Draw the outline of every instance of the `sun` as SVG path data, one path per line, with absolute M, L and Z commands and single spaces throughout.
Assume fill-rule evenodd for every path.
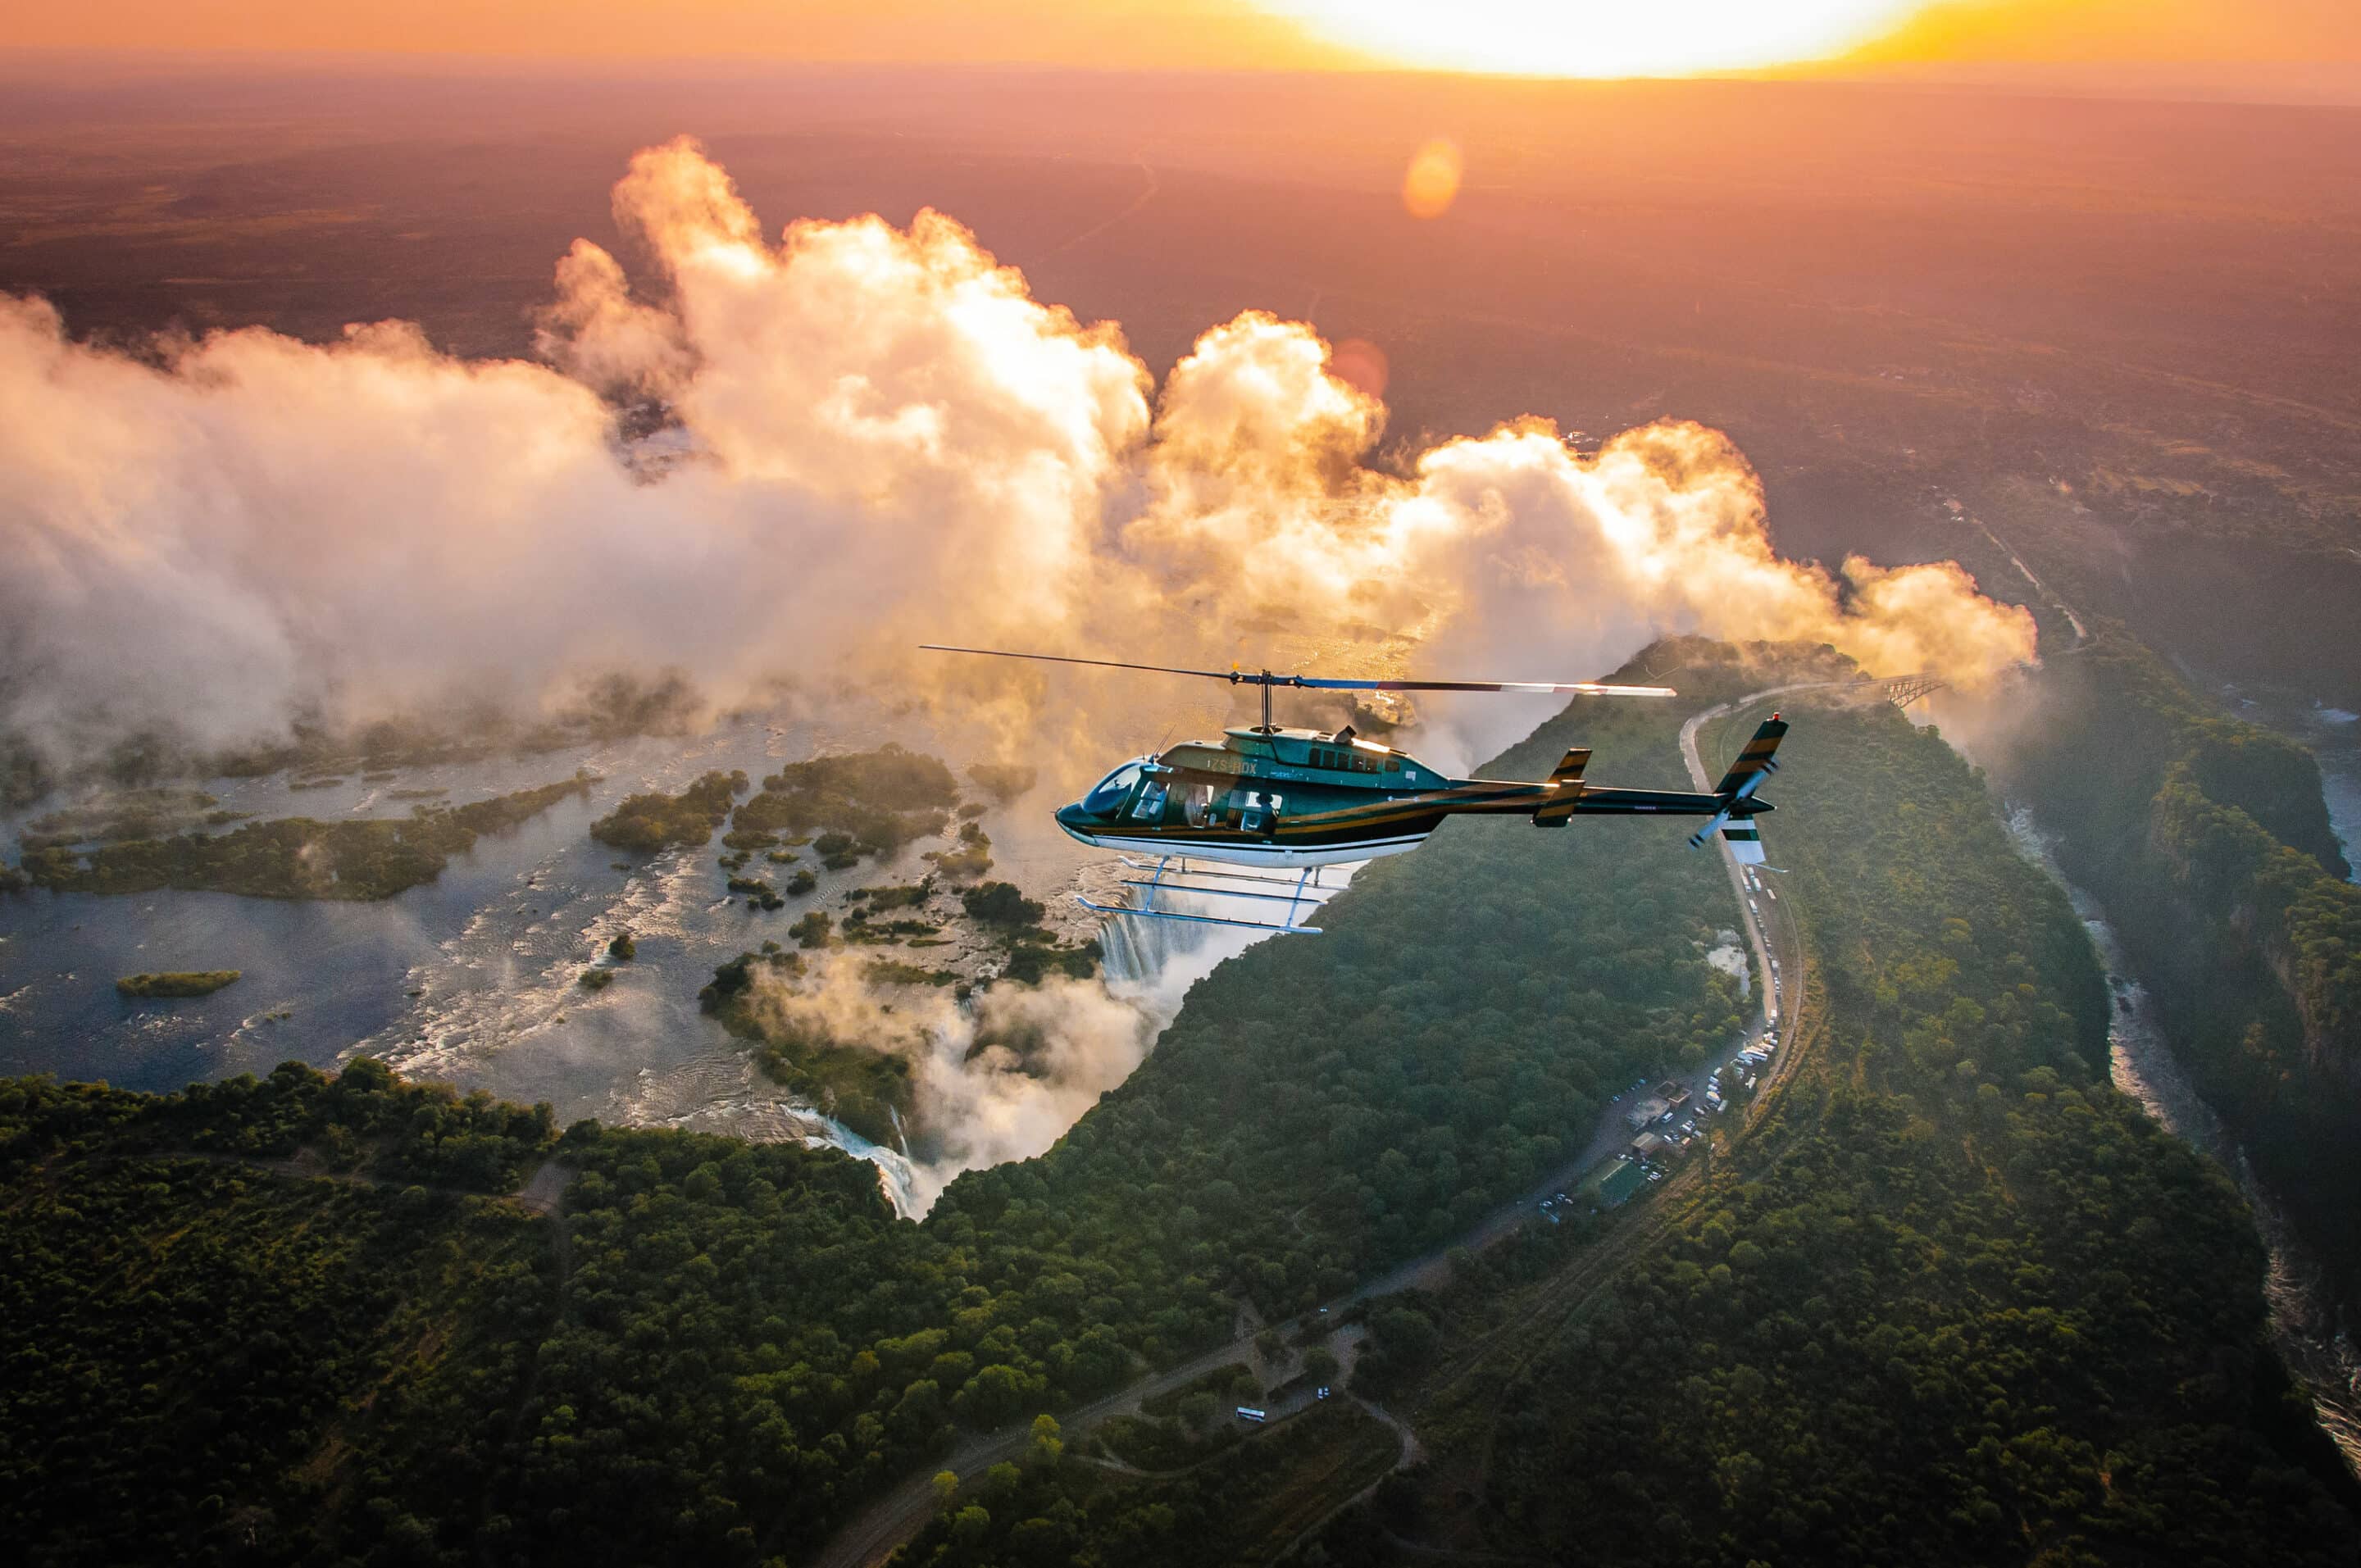
M 1837 55 L 1883 33 L 1926 5 L 1924 0 L 1255 0 L 1264 10 L 1295 18 L 1314 34 L 1408 68 L 1543 76 L 1603 77 L 1675 75 L 1773 66 Z

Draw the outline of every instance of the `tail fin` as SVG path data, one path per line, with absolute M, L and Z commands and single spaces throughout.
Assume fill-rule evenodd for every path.
M 1749 797 L 1769 773 L 1776 771 L 1775 751 L 1790 727 L 1775 714 L 1760 727 L 1713 791 L 1728 802 Z
M 1583 777 L 1592 752 L 1590 748 L 1575 748 L 1567 751 L 1547 782 L 1554 790 L 1548 802 L 1535 809 L 1532 821 L 1538 827 L 1563 827 L 1569 821 L 1584 792 Z

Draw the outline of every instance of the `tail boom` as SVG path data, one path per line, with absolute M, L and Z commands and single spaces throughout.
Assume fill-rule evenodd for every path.
M 1649 815 L 1706 817 L 1708 820 L 1689 840 L 1697 848 L 1719 831 L 1741 863 L 1760 863 L 1763 858 L 1759 831 L 1752 819 L 1774 808 L 1754 795 L 1758 787 L 1777 767 L 1774 752 L 1788 726 L 1775 715 L 1761 726 L 1712 792 L 1636 789 L 1588 784 L 1586 777 L 1590 749 L 1569 749 L 1546 781 L 1532 783 L 1472 779 L 1455 781 L 1448 791 L 1421 800 L 1439 816 L 1467 814 L 1512 814 L 1528 816 L 1537 827 L 1563 827 L 1576 815 Z

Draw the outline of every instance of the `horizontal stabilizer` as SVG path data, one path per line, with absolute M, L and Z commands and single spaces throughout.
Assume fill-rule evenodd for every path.
M 1549 782 L 1554 784 L 1579 784 L 1582 780 L 1592 753 L 1591 748 L 1569 749 L 1552 773 Z

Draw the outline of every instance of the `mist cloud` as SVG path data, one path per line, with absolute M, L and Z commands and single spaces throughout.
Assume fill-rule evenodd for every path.
M 143 356 L 75 344 L 47 303 L 0 297 L 0 711 L 69 762 L 132 728 L 214 746 L 274 739 L 302 711 L 356 719 L 457 688 L 553 704 L 590 667 L 682 665 L 727 702 L 779 671 L 822 671 L 837 658 L 892 670 L 983 727 L 1035 724 L 1042 676 L 917 664 L 910 644 L 941 640 L 1176 661 L 1263 657 L 1274 624 L 1313 642 L 1340 638 L 1434 674 L 1538 679 L 1593 676 L 1662 632 L 1825 640 L 1884 673 L 1933 667 L 1971 686 L 2034 652 L 2031 618 L 1982 598 L 1958 567 L 1847 565 L 1836 578 L 1773 554 L 1757 477 L 1718 433 L 1671 422 L 1628 433 L 1585 458 L 1535 420 L 1376 466 L 1384 408 L 1333 374 L 1311 329 L 1256 312 L 1211 328 L 1158 389 L 1116 330 L 1040 302 L 950 217 L 792 224 L 773 245 L 720 170 L 686 140 L 640 153 L 614 192 L 618 219 L 653 269 L 641 280 L 587 240 L 560 260 L 534 362 L 455 359 L 402 323 L 361 326 L 322 346 L 253 329 L 158 342 Z M 1454 751 L 1477 757 L 1538 717 L 1502 704 L 1477 716 L 1436 709 Z
M 1040 1155 L 1104 1092 L 1119 1085 L 1142 1060 L 1178 1002 L 1119 994 L 1104 982 L 1052 975 L 1038 984 L 994 984 L 964 1006 L 931 987 L 876 987 L 863 977 L 863 960 L 849 953 L 816 954 L 803 973 L 791 979 L 757 970 L 749 1014 L 774 1034 L 900 1057 L 910 1068 L 912 1118 L 905 1126 L 912 1211 L 922 1213 L 959 1171 Z

